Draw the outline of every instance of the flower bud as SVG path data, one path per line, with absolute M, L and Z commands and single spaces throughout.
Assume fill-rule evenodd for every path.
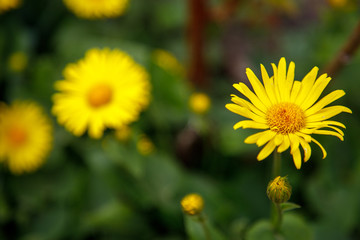
M 279 203 L 283 203 L 289 200 L 292 192 L 292 189 L 286 176 L 282 177 L 279 176 L 269 182 L 267 189 L 267 195 L 272 202 L 279 204 Z
M 200 195 L 193 193 L 185 196 L 181 201 L 181 205 L 184 212 L 185 213 L 188 215 L 198 215 L 202 210 L 204 206 L 204 202 L 202 197 Z

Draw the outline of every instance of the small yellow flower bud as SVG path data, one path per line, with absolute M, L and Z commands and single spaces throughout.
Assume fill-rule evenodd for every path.
M 269 182 L 267 189 L 267 194 L 270 200 L 274 202 L 275 203 L 283 203 L 289 200 L 292 192 L 292 189 L 287 178 L 288 177 L 281 177 L 279 176 Z
M 202 197 L 198 194 L 193 193 L 185 196 L 181 201 L 181 205 L 184 212 L 185 213 L 192 216 L 201 213 L 202 210 L 204 206 L 204 202 Z

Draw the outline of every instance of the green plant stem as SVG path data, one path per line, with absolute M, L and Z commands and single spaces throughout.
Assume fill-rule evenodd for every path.
M 273 170 L 272 175 L 272 177 L 273 179 L 278 176 L 280 176 L 281 172 L 281 153 L 278 153 L 275 149 L 274 154 L 273 167 L 272 172 Z
M 211 236 L 210 231 L 205 217 L 201 212 L 199 216 L 199 221 L 203 229 L 205 237 L 206 240 L 210 240 L 212 239 Z
M 274 230 L 275 233 L 279 233 L 281 225 L 282 219 L 282 211 L 279 203 L 274 203 L 271 211 L 272 215 Z M 279 153 L 276 151 L 274 151 L 274 156 L 272 173 L 272 177 L 273 179 L 281 175 L 281 153 Z
M 276 213 L 277 215 L 275 219 L 274 228 L 275 233 L 279 233 L 280 231 L 281 224 L 282 220 L 282 217 L 283 213 L 281 207 L 279 203 L 274 203 L 276 209 Z

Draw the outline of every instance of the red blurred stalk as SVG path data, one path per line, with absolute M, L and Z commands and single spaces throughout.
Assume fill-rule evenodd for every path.
M 350 60 L 355 53 L 358 48 L 360 44 L 360 21 L 355 28 L 352 34 L 344 45 L 340 51 L 336 56 L 328 65 L 325 69 L 325 73 L 326 73 L 331 77 L 335 76 Z
M 207 3 L 208 0 L 188 0 L 189 13 L 188 26 L 188 34 L 189 56 L 189 78 L 195 87 L 204 87 L 208 85 L 208 80 L 206 76 L 206 70 L 204 54 L 205 40 L 205 28 L 208 22 L 208 18 Z

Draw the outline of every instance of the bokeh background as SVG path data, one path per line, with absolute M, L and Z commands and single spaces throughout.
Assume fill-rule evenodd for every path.
M 271 175 L 271 157 L 261 162 L 255 160 L 259 149 L 254 145 L 246 145 L 243 141 L 253 130 L 233 130 L 232 126 L 241 118 L 225 109 L 225 104 L 230 102 L 230 93 L 237 93 L 232 84 L 241 81 L 247 82 L 244 68 L 249 67 L 260 76 L 260 62 L 271 72 L 271 63 L 277 63 L 282 56 L 296 64 L 295 79 L 299 80 L 316 65 L 323 72 L 350 37 L 360 20 L 359 1 L 341 0 L 228 0 L 201 1 L 197 0 L 131 0 L 127 9 L 122 16 L 111 19 L 90 20 L 78 18 L 59 0 L 24 0 L 19 8 L 0 13 L 0 100 L 9 104 L 18 99 L 35 101 L 44 107 L 54 126 L 54 142 L 52 151 L 45 164 L 36 172 L 14 176 L 5 165 L 1 165 L 0 182 L 0 239 L 42 240 L 47 239 L 202 239 L 196 228 L 189 226 L 181 210 L 180 201 L 185 194 L 196 192 L 203 196 L 205 203 L 204 212 L 221 239 L 245 239 L 253 224 L 270 216 L 270 202 L 266 195 L 266 187 Z M 312 158 L 297 171 L 288 150 L 283 156 L 283 175 L 287 175 L 293 188 L 292 201 L 302 206 L 291 214 L 301 230 L 294 239 L 360 240 L 360 97 L 360 53 L 356 52 L 336 75 L 324 94 L 336 89 L 343 89 L 347 94 L 336 103 L 352 108 L 353 114 L 341 114 L 335 118 L 346 125 L 344 142 L 332 136 L 317 136 L 329 154 L 324 160 L 320 149 L 314 143 Z M 131 56 L 149 72 L 152 86 L 151 104 L 141 115 L 138 121 L 130 125 L 131 133 L 125 140 L 115 130 L 108 130 L 103 138 L 95 141 L 86 135 L 77 138 L 60 126 L 51 112 L 54 82 L 63 78 L 62 71 L 67 64 L 81 59 L 87 50 L 96 47 L 120 48 Z M 212 102 L 207 113 L 195 113 L 189 105 L 189 98 L 196 92 L 206 93 Z

